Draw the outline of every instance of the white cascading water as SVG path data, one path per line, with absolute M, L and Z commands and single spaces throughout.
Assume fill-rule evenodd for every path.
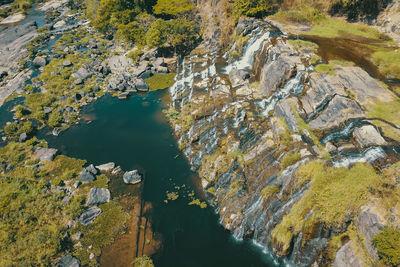
M 337 168 L 341 167 L 345 167 L 347 168 L 356 163 L 366 162 L 371 163 L 380 158 L 384 158 L 386 155 L 382 147 L 370 147 L 361 152 L 361 153 L 353 155 L 350 155 L 340 160 L 333 162 L 333 166 Z

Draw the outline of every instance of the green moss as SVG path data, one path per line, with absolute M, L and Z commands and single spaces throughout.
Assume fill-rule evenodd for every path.
M 146 255 L 140 257 L 138 257 L 135 259 L 133 263 L 134 267 L 154 267 L 153 260 L 152 262 L 151 258 Z
M 176 74 L 174 73 L 162 74 L 158 74 L 158 73 L 145 80 L 149 87 L 149 90 L 152 91 L 164 89 L 171 87 L 173 85 L 175 81 L 174 79 Z
M 382 50 L 374 52 L 372 55 L 372 60 L 374 63 L 379 69 L 381 73 L 387 77 L 392 78 L 400 79 L 400 49 L 392 50 L 394 49 L 382 49 Z
M 377 248 L 379 257 L 381 258 L 384 263 L 390 266 L 400 266 L 400 230 L 395 228 L 385 228 L 379 232 L 372 240 L 372 244 Z

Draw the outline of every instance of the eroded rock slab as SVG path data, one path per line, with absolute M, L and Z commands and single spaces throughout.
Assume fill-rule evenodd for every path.
M 96 206 L 93 206 L 89 208 L 82 212 L 78 219 L 78 222 L 85 226 L 89 225 L 90 224 L 101 214 L 102 210 Z
M 132 170 L 134 171 L 125 172 L 123 176 L 123 179 L 126 184 L 137 184 L 141 182 L 142 180 L 142 175 L 137 171 L 139 170 Z
M 93 206 L 102 204 L 107 203 L 109 202 L 111 197 L 110 192 L 107 188 L 98 188 L 94 187 L 90 189 L 87 205 L 89 206 Z
M 353 136 L 355 139 L 358 145 L 362 148 L 375 145 L 382 146 L 386 144 L 385 140 L 376 129 L 374 126 L 370 125 L 367 125 L 357 128 L 353 131 Z
M 319 115 L 316 119 L 311 121 L 309 124 L 312 128 L 321 130 L 333 128 L 338 127 L 343 123 L 350 119 L 361 118 L 365 116 L 361 108 L 357 102 L 351 99 L 342 96 L 336 95 L 329 103 L 327 108 L 323 111 Z

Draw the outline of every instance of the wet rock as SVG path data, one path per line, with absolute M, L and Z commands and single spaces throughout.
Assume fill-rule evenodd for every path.
M 85 226 L 89 225 L 90 224 L 101 214 L 102 210 L 96 206 L 93 206 L 89 208 L 82 212 L 78 219 L 78 222 Z
M 119 166 L 115 167 L 112 171 L 112 174 L 118 174 L 122 172 L 122 170 L 121 166 Z
M 21 133 L 19 137 L 19 142 L 25 142 L 27 139 L 27 135 L 24 131 L 24 133 Z
M 32 64 L 36 67 L 42 67 L 46 65 L 47 63 L 46 58 L 43 56 L 37 56 L 39 57 L 35 57 L 35 58 L 32 63 L 34 63 Z
M 86 183 L 91 182 L 95 180 L 95 176 L 92 173 L 85 169 L 83 169 L 79 176 L 79 177 L 82 182 L 82 183 Z
M 90 253 L 89 258 L 91 260 L 93 260 L 95 258 L 95 254 L 94 253 Z
M 126 184 L 137 184 L 141 182 L 142 180 L 142 175 L 136 170 L 132 170 L 134 171 L 125 172 L 123 176 L 123 179 Z
M 92 187 L 89 193 L 87 204 L 87 206 L 94 206 L 102 204 L 107 203 L 109 202 L 111 197 L 110 192 L 107 188 L 100 188 Z
M 335 127 L 339 127 L 343 123 L 350 119 L 357 118 L 361 118 L 365 116 L 361 108 L 357 102 L 351 99 L 342 96 L 336 95 L 329 103 L 326 109 L 320 113 L 318 117 L 310 122 L 309 124 L 312 128 L 321 130 Z
M 35 149 L 34 157 L 35 159 L 39 159 L 41 161 L 53 161 L 58 152 L 58 150 L 53 148 L 44 148 L 40 147 Z
M 75 80 L 74 83 L 76 85 L 78 85 L 83 84 L 83 80 L 79 78 Z
M 360 258 L 359 254 L 356 249 L 354 244 L 351 240 L 348 242 L 340 248 L 336 254 L 335 260 L 332 266 L 335 267 L 363 267 L 364 265 L 362 258 Z
M 382 146 L 386 144 L 386 142 L 384 139 L 376 129 L 374 126 L 370 125 L 364 125 L 364 126 L 357 128 L 353 131 L 353 136 L 360 147 L 363 148 L 370 146 L 379 145 L 377 146 Z
M 81 263 L 80 262 L 78 259 L 69 254 L 65 254 L 55 265 L 55 267 L 79 267 Z
M 149 89 L 148 85 L 146 83 L 143 79 L 137 79 L 135 83 L 135 86 L 137 90 L 143 92 L 147 92 Z
M 112 171 L 115 167 L 115 163 L 111 162 L 109 163 L 108 163 L 96 166 L 96 168 L 100 170 L 100 171 L 109 172 L 107 171 Z

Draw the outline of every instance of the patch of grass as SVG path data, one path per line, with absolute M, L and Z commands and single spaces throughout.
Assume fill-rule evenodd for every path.
M 321 73 L 329 74 L 331 75 L 335 74 L 336 70 L 335 72 L 335 66 L 330 64 L 319 64 L 315 67 L 315 71 Z
M 400 49 L 392 50 L 394 49 L 382 49 L 382 50 L 374 52 L 372 55 L 372 59 L 373 63 L 377 66 L 380 72 L 386 77 L 391 78 L 400 79 Z
M 356 164 L 351 169 L 343 168 L 334 168 L 325 166 L 323 161 L 312 161 L 300 167 L 296 174 L 299 179 L 299 185 L 310 182 L 310 187 L 298 203 L 294 204 L 289 214 L 285 216 L 278 226 L 273 230 L 272 235 L 275 242 L 279 244 L 282 249 L 281 254 L 286 255 L 290 246 L 292 238 L 296 235 L 307 225 L 314 225 L 317 223 L 323 223 L 329 227 L 338 226 L 343 224 L 346 216 L 354 216 L 358 211 L 360 207 L 366 203 L 371 194 L 371 189 L 379 187 L 382 177 L 376 173 L 372 166 L 368 164 Z M 312 212 L 308 219 L 304 218 L 311 212 Z
M 151 258 L 146 255 L 140 257 L 138 257 L 135 259 L 133 263 L 134 267 L 154 267 L 153 260 L 152 262 Z
M 388 36 L 382 33 L 378 30 L 372 27 L 359 23 L 349 23 L 341 19 L 331 18 L 325 18 L 327 19 L 320 20 L 318 24 L 313 27 L 306 35 L 311 35 L 329 38 L 347 38 L 351 39 L 356 38 L 363 38 L 372 39 L 379 42 L 388 41 L 392 40 Z
M 85 233 L 80 241 L 84 248 L 78 249 L 73 253 L 76 256 L 82 261 L 82 265 L 90 264 L 89 256 L 90 252 L 94 253 L 95 255 L 99 256 L 103 247 L 112 243 L 116 235 L 122 228 L 129 217 L 129 214 L 125 212 L 119 204 L 115 201 L 110 201 L 109 203 L 103 204 L 99 206 L 101 208 L 102 212 L 96 219 L 93 223 L 87 226 L 84 226 L 80 224 L 76 227 L 75 231 Z M 92 245 L 93 249 L 89 252 L 86 248 Z
M 301 159 L 301 156 L 299 152 L 297 151 L 293 151 L 295 152 L 290 152 L 285 155 L 281 160 L 280 165 L 281 170 L 285 170 L 288 166 L 290 166 L 294 164 Z
M 316 53 L 318 50 L 318 45 L 310 41 L 307 41 L 298 39 L 296 40 L 288 40 L 289 44 L 290 44 L 299 52 L 305 49 L 309 50 L 312 52 Z
M 379 257 L 381 258 L 384 263 L 390 266 L 400 266 L 400 230 L 395 228 L 385 228 L 379 232 L 372 240 L 372 244 L 377 248 Z
M 261 196 L 262 196 L 264 200 L 267 200 L 279 193 L 279 187 L 272 185 L 273 186 L 268 186 L 264 188 L 261 192 Z
M 388 121 L 394 124 L 400 128 L 400 100 L 396 99 L 395 101 L 389 102 L 376 101 L 372 104 L 367 107 L 368 112 L 367 113 L 367 118 L 380 118 L 384 120 Z M 375 124 L 383 130 L 384 135 L 395 140 L 400 141 L 400 130 L 399 130 L 384 122 L 380 121 L 374 121 Z
M 174 73 L 162 74 L 156 73 L 158 74 L 155 74 L 151 77 L 145 80 L 149 87 L 149 90 L 152 91 L 165 89 L 170 87 L 174 84 L 175 80 L 174 79 L 176 74 Z
M 319 9 L 312 7 L 304 7 L 302 8 L 294 8 L 290 10 L 286 11 L 282 11 L 282 10 L 273 15 L 272 18 L 284 21 L 299 23 L 310 24 L 314 24 L 326 19 L 325 15 L 321 13 Z
M 83 166 L 86 162 L 85 160 L 81 160 L 68 157 L 67 157 L 63 155 L 58 155 L 55 159 L 54 161 L 45 163 L 45 167 L 47 171 L 48 170 L 50 177 L 62 177 L 64 181 L 65 180 L 69 180 L 78 176 L 82 170 Z

